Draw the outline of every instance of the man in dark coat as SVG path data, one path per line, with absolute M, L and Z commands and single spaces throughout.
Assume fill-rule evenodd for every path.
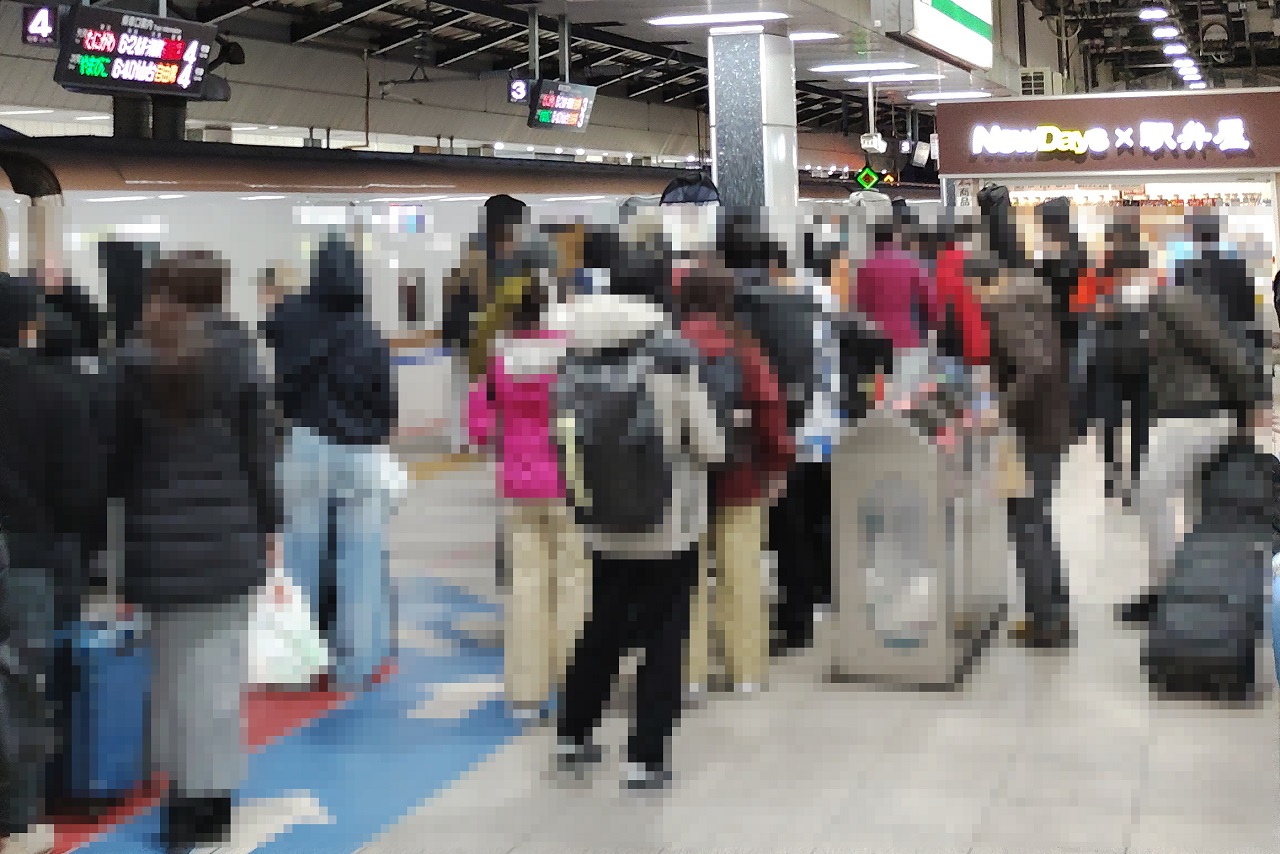
M 32 850 L 33 838 L 49 830 L 35 822 L 44 812 L 49 763 L 59 748 L 62 711 L 56 704 L 63 693 L 53 655 L 55 633 L 60 620 L 77 600 L 84 568 L 78 557 L 84 544 L 94 547 L 104 528 L 95 490 L 87 489 L 81 479 L 94 463 L 87 455 L 93 443 L 90 422 L 73 386 L 29 349 L 39 331 L 40 293 L 34 283 L 0 275 L 0 399 L 11 403 L 0 407 L 0 523 L 11 560 L 0 584 L 0 679 L 5 679 L 13 773 L 0 782 L 0 835 L 24 835 L 22 843 Z
M 389 345 L 370 317 L 366 305 L 364 272 L 355 250 L 336 235 L 325 242 L 314 260 L 310 289 L 283 299 L 263 329 L 275 356 L 276 397 L 290 426 L 290 437 L 281 472 L 287 518 L 282 539 L 283 565 L 316 609 L 323 603 L 328 587 L 341 592 L 334 604 L 335 678 L 342 687 L 355 690 L 367 684 L 390 652 L 390 605 L 383 557 L 385 530 L 389 511 L 380 454 L 394 432 L 398 407 Z

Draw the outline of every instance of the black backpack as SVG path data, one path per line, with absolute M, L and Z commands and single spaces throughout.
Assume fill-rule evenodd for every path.
M 821 317 L 821 306 L 811 294 L 803 290 L 782 288 L 767 284 L 749 282 L 739 286 L 735 295 L 735 313 L 739 320 L 761 346 L 776 374 L 787 405 L 789 432 L 794 435 L 803 421 L 817 388 L 819 373 L 819 354 L 814 332 L 815 324 Z
M 664 190 L 658 204 L 666 206 L 682 204 L 705 205 L 716 205 L 720 203 L 720 196 L 716 187 L 709 175 L 701 172 L 675 178 Z
M 646 379 L 651 373 L 686 372 L 697 359 L 686 342 L 671 334 L 659 333 L 640 345 L 570 356 L 557 384 L 556 399 L 561 416 L 558 433 L 563 468 L 578 524 L 613 535 L 646 533 L 664 523 L 673 494 L 673 473 L 659 413 Z

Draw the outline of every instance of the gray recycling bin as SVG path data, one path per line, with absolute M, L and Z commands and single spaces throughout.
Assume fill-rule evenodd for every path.
M 955 450 L 943 450 L 921 436 L 911 421 L 891 411 L 875 410 L 835 447 L 832 460 L 834 623 L 827 631 L 828 677 L 836 681 L 879 681 L 911 686 L 949 687 L 959 684 L 969 663 L 978 655 L 1007 610 L 1011 562 L 1003 500 L 996 497 L 994 441 L 988 436 L 967 434 L 956 439 Z

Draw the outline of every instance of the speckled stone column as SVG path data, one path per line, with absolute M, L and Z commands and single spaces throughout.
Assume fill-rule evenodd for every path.
M 725 206 L 792 210 L 798 205 L 798 180 L 796 142 L 795 70 L 792 43 L 786 36 L 757 32 L 742 32 L 732 29 L 709 36 L 708 50 L 711 85 L 711 144 L 713 156 L 713 176 Z

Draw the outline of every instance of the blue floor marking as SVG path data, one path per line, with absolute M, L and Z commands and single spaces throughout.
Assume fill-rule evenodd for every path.
M 407 714 L 430 698 L 432 685 L 477 679 L 501 679 L 502 653 L 461 644 L 453 655 L 431 655 L 402 648 L 396 677 L 250 757 L 248 779 L 239 796 L 247 800 L 276 797 L 302 790 L 309 791 L 333 818 L 328 824 L 300 824 L 255 850 L 264 854 L 351 854 L 453 783 L 520 733 L 522 725 L 507 718 L 502 700 L 487 701 L 460 721 L 411 719 Z M 500 608 L 456 587 L 427 577 L 398 582 L 401 624 L 455 635 L 454 622 L 460 618 L 500 613 Z M 88 854 L 139 854 L 154 851 L 154 840 L 162 826 L 164 809 L 155 809 L 115 829 L 80 850 Z

